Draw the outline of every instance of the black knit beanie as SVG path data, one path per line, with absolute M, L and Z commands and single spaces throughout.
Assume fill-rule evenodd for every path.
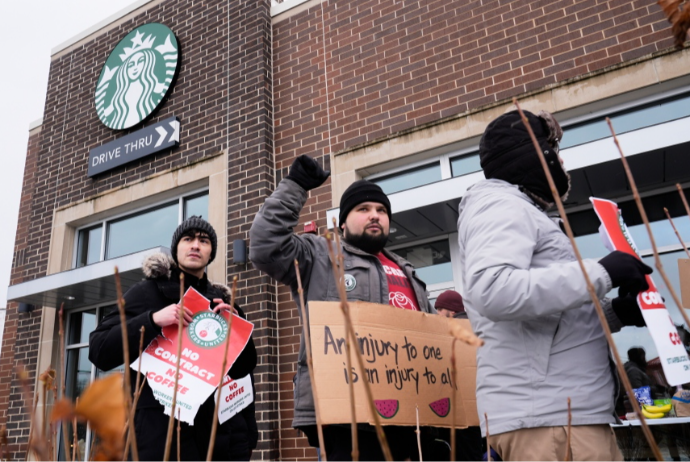
M 547 203 L 553 203 L 553 197 L 544 171 L 528 132 L 517 111 L 512 111 L 500 116 L 489 124 L 481 138 L 479 150 L 481 166 L 487 179 L 493 178 L 503 180 L 518 186 L 539 197 Z M 570 179 L 560 162 L 558 154 L 558 141 L 554 141 L 554 136 L 545 119 L 527 111 L 523 111 L 526 116 L 543 152 L 560 196 L 567 194 L 570 186 Z
M 216 255 L 217 249 L 217 236 L 213 227 L 205 220 L 200 216 L 192 216 L 187 219 L 178 226 L 173 235 L 171 246 L 172 257 L 177 264 L 177 251 L 178 243 L 186 233 L 193 230 L 206 233 L 210 239 L 212 248 L 209 263 L 213 261 Z
M 359 204 L 366 202 L 374 202 L 383 204 L 386 208 L 390 220 L 392 214 L 390 201 L 379 185 L 363 179 L 354 182 L 348 187 L 342 196 L 340 201 L 339 226 L 342 227 L 350 211 Z

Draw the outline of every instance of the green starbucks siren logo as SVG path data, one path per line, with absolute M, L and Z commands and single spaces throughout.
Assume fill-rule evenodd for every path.
M 194 316 L 188 327 L 188 336 L 193 343 L 204 348 L 213 348 L 223 343 L 227 337 L 228 333 L 228 325 L 225 319 L 219 315 L 209 311 L 199 313 Z
M 95 103 L 98 116 L 105 125 L 112 129 L 127 129 L 146 119 L 159 105 L 172 84 L 179 66 L 180 59 L 178 42 L 175 36 L 169 28 L 159 23 L 151 23 L 136 28 L 117 44 L 106 61 L 99 77 L 95 93 Z

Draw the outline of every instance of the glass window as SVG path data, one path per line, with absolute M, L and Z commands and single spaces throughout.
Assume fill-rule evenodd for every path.
M 417 276 L 428 285 L 447 282 L 453 280 L 453 276 L 450 253 L 450 247 L 448 239 L 444 240 L 392 250 L 398 255 L 406 259 L 412 263 L 415 268 Z
M 397 173 L 384 177 L 372 179 L 371 181 L 379 185 L 386 194 L 391 194 L 442 180 L 440 162 L 435 163 Z
M 81 267 L 93 263 L 100 261 L 101 244 L 102 236 L 102 225 L 99 225 L 86 229 L 80 231 L 78 239 L 77 262 L 77 267 Z
M 200 216 L 208 221 L 208 193 L 203 194 L 195 197 L 186 198 L 184 204 L 184 220 L 192 216 Z
M 166 206 L 108 223 L 108 235 L 106 253 L 106 259 L 114 258 L 161 245 L 170 245 L 170 238 L 178 225 L 178 203 L 173 203 Z
M 474 154 L 465 155 L 451 159 L 450 161 L 452 173 L 452 176 L 455 177 L 461 176 L 480 171 L 482 170 L 480 163 L 479 153 L 472 153 Z
M 662 101 L 621 112 L 610 117 L 613 125 L 618 135 L 642 128 L 690 116 L 690 95 L 686 94 Z M 561 149 L 609 137 L 611 135 L 610 130 L 603 117 L 574 126 L 565 128 L 563 139 L 560 145 Z

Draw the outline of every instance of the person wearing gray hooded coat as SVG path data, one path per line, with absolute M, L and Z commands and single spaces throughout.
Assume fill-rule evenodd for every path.
M 614 405 L 618 387 L 610 359 L 606 339 L 569 240 L 561 228 L 560 220 L 549 217 L 546 212 L 553 204 L 553 198 L 537 154 L 518 112 L 507 112 L 489 124 L 480 142 L 480 159 L 486 178 L 470 188 L 459 205 L 458 236 L 464 304 L 473 329 L 486 343 L 477 352 L 477 402 L 482 432 L 486 432 L 485 413 L 488 419 L 492 445 L 504 460 L 563 460 L 566 451 L 567 399 L 572 399 L 571 448 L 574 460 L 623 460 L 609 424 L 615 422 Z M 652 270 L 634 257 L 620 252 L 613 252 L 600 260 L 585 260 L 584 264 L 604 309 L 609 326 L 615 332 L 625 325 L 645 325 L 633 295 L 646 288 L 645 276 Z M 539 141 L 560 195 L 566 196 L 571 182 L 558 154 L 558 144 L 563 132 L 549 113 L 526 113 Z M 620 287 L 619 297 L 611 300 L 604 297 L 614 287 Z

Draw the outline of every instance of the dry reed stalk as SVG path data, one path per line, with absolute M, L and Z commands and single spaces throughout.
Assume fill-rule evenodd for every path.
M 181 430 L 180 411 L 178 407 L 177 429 L 177 461 L 180 462 L 181 458 Z
M 129 345 L 127 329 L 127 324 L 125 312 L 125 302 L 122 291 L 119 270 L 115 265 L 114 272 L 118 309 L 120 318 L 122 341 L 124 368 L 124 387 L 126 411 L 126 415 L 132 415 L 132 392 L 131 387 Z M 134 460 L 138 462 L 138 450 L 135 454 L 136 448 L 136 439 L 132 432 L 133 445 L 132 443 Z M 130 421 L 132 428 L 134 423 Z M 126 459 L 126 451 L 124 456 Z
M 641 412 L 639 405 L 632 390 L 631 385 L 623 366 L 618 350 L 612 337 L 611 331 L 597 295 L 585 267 L 570 224 L 543 153 L 537 141 L 533 131 L 516 98 L 513 100 L 532 141 L 544 171 L 565 229 L 585 280 L 589 294 L 595 307 L 596 312 L 610 348 L 614 356 L 616 368 L 637 416 L 640 420 L 643 431 L 648 442 L 658 460 L 662 460 L 658 447 Z
M 365 371 L 364 361 L 360 350 L 357 346 L 358 344 L 355 332 L 351 320 L 344 281 L 345 280 L 344 263 L 344 258 L 342 252 L 342 246 L 340 242 L 339 233 L 335 233 L 335 244 L 338 254 L 339 279 L 336 279 L 341 300 L 341 307 L 345 320 L 346 326 L 346 330 L 355 345 L 355 357 L 361 372 Z M 389 461 L 393 460 L 392 455 L 375 406 L 374 401 L 373 394 L 368 380 L 362 379 L 370 412 L 373 417 L 378 439 L 385 459 Z M 334 217 L 333 223 L 335 228 L 336 222 Z M 338 272 L 335 266 L 334 271 Z
M 30 378 L 28 373 L 22 364 L 18 364 L 16 372 L 20 383 L 23 405 L 29 412 L 30 417 L 29 438 L 29 449 L 26 454 L 27 460 L 29 459 L 32 450 L 39 460 L 50 460 L 50 453 L 48 453 L 49 443 L 45 438 L 41 437 L 37 438 L 34 433 L 36 425 L 36 404 L 38 400 L 38 390 L 31 401 Z
M 358 435 L 357 431 L 358 429 L 356 417 L 354 389 L 352 365 L 351 365 L 350 342 L 350 337 L 347 331 L 347 319 L 346 322 L 345 344 L 346 354 L 346 363 L 348 379 L 348 384 L 351 418 L 352 461 L 359 461 Z M 347 305 L 346 298 L 340 292 L 340 273 L 334 252 L 329 238 L 328 250 L 333 269 L 333 272 L 341 299 L 340 308 L 344 315 L 347 311 Z
M 313 368 L 313 360 L 311 348 L 310 332 L 304 299 L 304 295 L 299 268 L 299 263 L 295 258 L 294 263 L 296 275 L 300 305 L 300 311 L 303 325 L 302 327 L 305 339 L 305 347 L 307 356 L 308 370 L 310 378 L 315 409 L 317 428 L 317 432 L 319 443 L 321 460 L 328 461 L 325 449 L 323 434 L 323 428 L 320 411 L 320 405 L 318 397 Z
M 571 461 L 572 459 L 571 441 L 572 421 L 571 403 L 571 399 L 569 396 L 567 399 L 568 418 L 567 419 L 566 442 L 566 446 L 565 461 Z
M 179 376 L 180 360 L 182 348 L 184 309 L 184 273 L 180 272 L 180 306 L 178 320 L 178 340 L 176 362 L 174 387 L 171 405 L 171 410 L 168 425 L 163 462 L 168 462 L 170 456 L 171 444 L 173 433 L 177 395 L 179 384 Z
M 487 454 L 487 461 L 490 462 L 492 461 L 491 450 L 490 440 L 489 423 L 487 413 L 484 413 L 485 421 L 486 438 Z
M 36 438 L 35 433 L 35 428 L 33 423 L 35 419 L 34 418 L 34 412 L 36 411 L 38 403 L 38 391 L 36 391 L 33 401 L 33 405 L 31 409 L 31 419 L 32 423 L 30 425 L 28 439 L 30 447 L 35 444 L 34 439 Z M 27 452 L 27 461 L 29 456 Z
M 73 437 L 72 452 L 72 456 L 71 460 L 76 462 L 77 452 L 78 443 L 77 426 L 77 419 L 75 414 L 72 419 Z
M 688 257 L 689 259 L 690 257 L 690 252 L 685 244 L 676 227 L 673 221 L 667 208 L 665 207 L 664 206 L 664 211 L 677 237 L 680 244 L 682 245 L 683 249 Z
M 653 236 L 650 224 L 643 205 L 634 179 L 631 172 L 626 158 L 621 148 L 611 122 L 609 118 L 605 118 L 608 124 L 613 137 L 614 142 L 620 154 L 621 158 L 637 207 L 642 218 L 651 243 L 655 262 L 655 266 L 661 276 L 685 322 L 686 326 L 690 326 L 690 320 L 674 288 L 663 267 L 655 240 Z
M 233 313 L 230 311 L 228 330 L 228 334 L 225 340 L 225 348 L 219 382 L 216 393 L 216 399 L 215 408 L 213 416 L 212 426 L 209 444 L 206 460 L 211 461 L 215 444 L 215 440 L 217 432 L 218 420 L 219 422 L 218 413 L 219 407 L 221 400 L 221 393 L 222 387 L 226 373 L 227 361 L 227 356 L 229 349 L 233 317 Z M 230 305 L 234 310 L 234 308 L 238 277 L 234 275 L 231 291 L 231 298 Z
M 456 461 L 456 406 L 456 385 L 451 388 L 451 402 L 450 406 L 451 412 L 451 428 L 450 432 L 451 444 L 451 461 Z M 458 340 L 455 336 L 452 341 L 451 354 L 451 372 L 453 384 L 457 384 L 457 375 L 455 347 Z
M 61 303 L 60 309 L 58 313 L 59 321 L 59 350 L 60 362 L 61 386 L 58 394 L 59 400 L 64 399 L 66 391 L 66 358 L 64 324 L 64 303 Z M 65 458 L 67 458 L 68 448 L 68 440 L 65 422 L 63 419 L 60 423 L 60 429 L 62 436 L 65 454 Z M 58 458 L 56 453 L 56 455 L 56 461 Z M 59 453 L 59 446 L 58 451 Z
M 136 411 L 136 403 L 138 403 L 138 394 L 140 393 L 141 367 L 145 329 L 145 327 L 141 325 L 140 333 L 139 351 L 137 373 L 135 384 L 135 392 L 132 404 L 130 408 L 130 412 L 126 429 L 127 436 L 123 456 L 123 461 L 127 459 L 131 443 L 132 446 L 132 457 L 135 462 L 139 460 L 137 443 L 134 425 L 134 418 Z
M 419 406 L 415 405 L 416 411 L 416 428 L 415 432 L 417 437 L 417 442 L 419 457 L 419 462 L 423 462 L 422 448 L 421 443 L 421 435 L 419 419 L 419 412 L 418 407 Z
M 677 182 L 676 186 L 686 211 L 686 212 L 689 218 L 690 216 L 690 207 L 686 198 L 683 190 L 680 184 L 678 183 Z

